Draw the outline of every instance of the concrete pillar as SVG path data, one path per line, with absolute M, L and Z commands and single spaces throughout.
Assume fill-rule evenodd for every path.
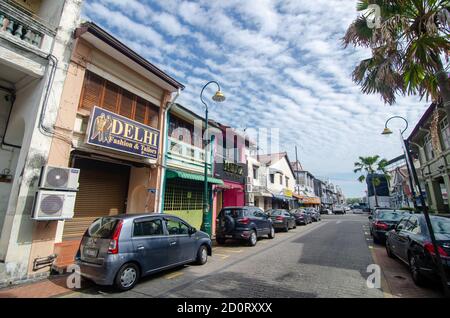
M 433 181 L 431 179 L 427 179 L 426 182 L 428 202 L 429 207 L 435 211 L 437 211 L 437 204 L 436 200 L 435 189 L 433 185 Z

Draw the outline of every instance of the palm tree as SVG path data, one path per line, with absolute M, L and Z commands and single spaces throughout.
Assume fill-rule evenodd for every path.
M 447 73 L 449 67 L 450 37 L 450 12 L 448 0 L 358 0 L 357 9 L 361 13 L 348 28 L 343 40 L 344 47 L 350 45 L 371 49 L 371 57 L 362 60 L 353 72 L 352 77 L 354 82 L 361 86 L 362 92 L 367 94 L 380 93 L 384 102 L 393 105 L 397 95 L 419 95 L 422 100 L 424 96 L 443 106 L 450 119 L 450 80 Z M 376 13 L 370 5 L 378 5 L 381 15 L 377 23 L 373 23 Z
M 361 183 L 365 181 L 370 174 L 371 176 L 371 184 L 375 199 L 375 206 L 378 206 L 378 199 L 376 191 L 376 187 L 381 184 L 380 178 L 375 176 L 376 174 L 384 176 L 388 181 L 390 177 L 387 172 L 386 169 L 388 162 L 386 159 L 382 159 L 377 155 L 373 156 L 364 157 L 360 156 L 359 161 L 354 163 L 354 173 L 363 173 L 357 178 Z

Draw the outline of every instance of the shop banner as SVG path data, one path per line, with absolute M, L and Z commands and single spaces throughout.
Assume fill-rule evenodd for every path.
M 152 159 L 157 159 L 159 148 L 159 131 L 155 129 L 105 109 L 95 106 L 91 113 L 86 139 L 87 144 L 93 145 L 117 151 Z

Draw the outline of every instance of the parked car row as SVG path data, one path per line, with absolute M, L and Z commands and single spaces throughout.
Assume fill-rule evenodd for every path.
M 385 243 L 386 252 L 389 257 L 398 259 L 405 263 L 409 268 L 412 278 L 416 285 L 422 286 L 430 280 L 440 280 L 440 272 L 438 268 L 437 258 L 428 228 L 423 214 L 412 214 L 403 211 L 389 210 L 376 210 L 372 216 L 369 216 L 371 233 L 375 243 Z M 448 215 L 431 215 L 430 217 L 433 230 L 438 247 L 437 251 L 441 258 L 448 283 L 450 287 L 450 219 Z
M 298 225 L 304 225 L 321 220 L 321 216 L 319 212 L 313 208 L 284 210 L 286 209 L 270 209 L 266 211 L 256 207 L 242 206 L 244 207 L 227 207 L 222 209 L 219 214 L 217 219 L 216 240 L 217 244 L 225 244 L 226 240 L 230 239 L 243 241 L 252 246 L 256 245 L 258 237 L 266 236 L 271 239 L 275 237 L 275 230 L 281 230 L 287 233 L 290 229 L 294 229 Z
M 113 285 L 122 292 L 134 287 L 141 277 L 182 265 L 192 263 L 202 265 L 207 262 L 208 256 L 212 255 L 212 244 L 210 236 L 206 233 L 198 230 L 180 218 L 169 214 L 153 213 L 149 214 L 125 214 L 98 218 L 89 227 L 83 235 L 75 260 L 82 276 L 100 285 Z M 301 224 L 306 224 L 320 220 L 320 213 L 314 209 L 295 209 L 291 210 L 275 209 L 264 211 L 256 207 L 227 207 L 222 209 L 217 217 L 216 240 L 218 244 L 224 244 L 227 239 L 232 239 L 245 241 L 251 246 L 255 246 L 259 237 L 266 236 L 270 239 L 275 238 L 275 229 L 287 231 Z

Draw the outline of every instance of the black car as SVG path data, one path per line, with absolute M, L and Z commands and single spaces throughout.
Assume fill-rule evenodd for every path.
M 272 209 L 265 212 L 270 216 L 271 220 L 272 218 L 273 225 L 275 229 L 280 229 L 286 232 L 290 231 L 289 230 L 289 229 L 296 228 L 296 221 L 294 216 L 286 210 L 280 209 Z
M 436 263 L 436 256 L 435 251 L 431 242 L 430 235 L 423 214 L 413 214 L 405 217 L 401 220 L 395 229 L 387 233 L 386 250 L 389 257 L 397 257 L 408 265 L 414 282 L 419 286 L 424 284 L 427 279 L 439 280 L 439 272 Z M 450 280 L 450 220 L 448 216 L 434 216 L 430 216 L 433 229 L 438 246 L 438 250 L 447 276 L 447 280 Z
M 369 216 L 370 235 L 372 235 L 374 243 L 384 243 L 386 239 L 386 233 L 391 230 L 395 228 L 402 218 L 409 214 L 403 211 L 393 210 L 377 210 L 374 214 Z
M 302 209 L 292 209 L 289 211 L 294 217 L 297 225 L 302 225 L 300 224 L 306 225 L 313 222 L 312 221 L 311 216 L 308 214 Z
M 250 246 L 254 246 L 257 242 L 257 238 L 267 235 L 270 239 L 274 238 L 275 233 L 271 218 L 260 209 L 256 207 L 243 206 L 241 207 L 227 207 L 222 209 L 219 214 L 217 219 L 216 242 L 219 244 L 224 244 L 227 239 L 234 239 L 247 241 Z

